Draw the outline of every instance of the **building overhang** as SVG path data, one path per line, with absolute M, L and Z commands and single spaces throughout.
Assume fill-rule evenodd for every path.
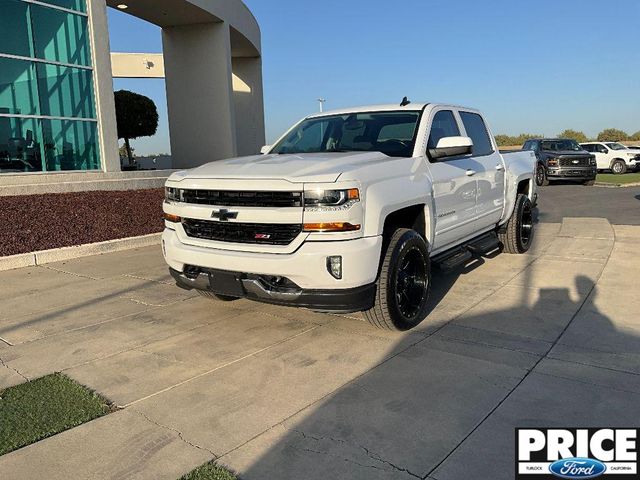
M 261 38 L 259 26 L 254 16 L 241 0 L 106 0 L 106 5 L 117 9 L 119 5 L 126 5 L 127 9 L 119 9 L 123 12 L 154 24 L 163 28 L 204 23 L 225 22 L 229 24 L 230 28 L 231 52 L 233 57 L 259 57 L 261 50 Z

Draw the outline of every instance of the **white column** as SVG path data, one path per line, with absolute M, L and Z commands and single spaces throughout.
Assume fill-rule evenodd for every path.
M 89 31 L 93 64 L 93 72 L 96 112 L 98 123 L 99 146 L 103 171 L 120 171 L 120 163 L 118 149 L 117 129 L 115 111 L 115 106 L 111 65 L 106 4 L 105 0 L 89 0 L 87 3 Z
M 237 57 L 232 59 L 233 77 L 233 93 L 235 109 L 237 144 L 238 155 L 246 155 L 257 154 L 265 143 L 265 133 L 263 99 L 262 64 L 260 57 L 253 58 Z
M 163 29 L 163 47 L 172 158 L 174 168 L 191 168 L 214 160 L 237 156 L 234 108 L 232 90 L 232 75 L 229 25 L 224 22 L 214 23 L 169 27 Z

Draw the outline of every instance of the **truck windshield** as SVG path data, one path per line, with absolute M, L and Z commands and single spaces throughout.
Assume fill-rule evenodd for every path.
M 613 150 L 623 150 L 627 149 L 627 147 L 619 143 L 615 142 L 611 143 L 606 143 L 607 146 Z
M 579 151 L 583 150 L 581 146 L 574 140 L 568 140 L 562 139 L 560 140 L 546 140 L 541 143 L 542 150 L 547 151 Z
M 328 152 L 381 152 L 389 156 L 404 157 L 412 157 L 416 130 L 420 115 L 420 111 L 389 111 L 384 112 L 358 113 L 317 117 L 304 120 L 291 131 L 272 149 L 270 153 L 283 154 L 290 154 Z

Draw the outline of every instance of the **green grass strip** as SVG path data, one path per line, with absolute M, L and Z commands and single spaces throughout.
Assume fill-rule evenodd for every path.
M 209 462 L 204 464 L 181 477 L 180 480 L 237 480 L 237 477 L 227 470 L 217 465 L 213 462 Z
M 611 174 L 598 174 L 596 180 L 598 182 L 608 183 L 615 184 L 626 184 L 640 182 L 640 172 L 636 172 L 632 173 L 628 173 L 619 175 Z
M 111 412 L 112 408 L 108 401 L 96 393 L 79 384 L 63 374 L 55 373 L 0 391 L 0 455 L 2 455 L 74 427 Z

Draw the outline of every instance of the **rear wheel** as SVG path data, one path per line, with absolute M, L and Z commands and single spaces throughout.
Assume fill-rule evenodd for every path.
M 527 196 L 522 194 L 518 194 L 514 210 L 508 221 L 498 233 L 498 237 L 504 248 L 505 253 L 520 254 L 527 252 L 530 246 L 533 236 L 533 215 L 531 202 Z
M 616 160 L 611 164 L 611 169 L 614 174 L 622 174 L 626 173 L 627 169 L 627 167 L 624 161 L 620 160 Z
M 549 185 L 549 181 L 544 166 L 541 164 L 537 164 L 536 173 L 536 184 L 539 186 L 545 186 Z
M 374 307 L 364 313 L 365 318 L 374 326 L 391 330 L 407 330 L 417 325 L 426 317 L 431 283 L 431 274 L 429 254 L 425 240 L 414 230 L 402 228 L 394 232 L 384 254 L 380 274 L 376 283 L 376 294 Z
M 236 297 L 224 295 L 217 294 L 209 291 L 199 290 L 196 291 L 202 296 L 211 300 L 218 301 L 224 301 L 224 302 L 237 300 L 238 298 Z

